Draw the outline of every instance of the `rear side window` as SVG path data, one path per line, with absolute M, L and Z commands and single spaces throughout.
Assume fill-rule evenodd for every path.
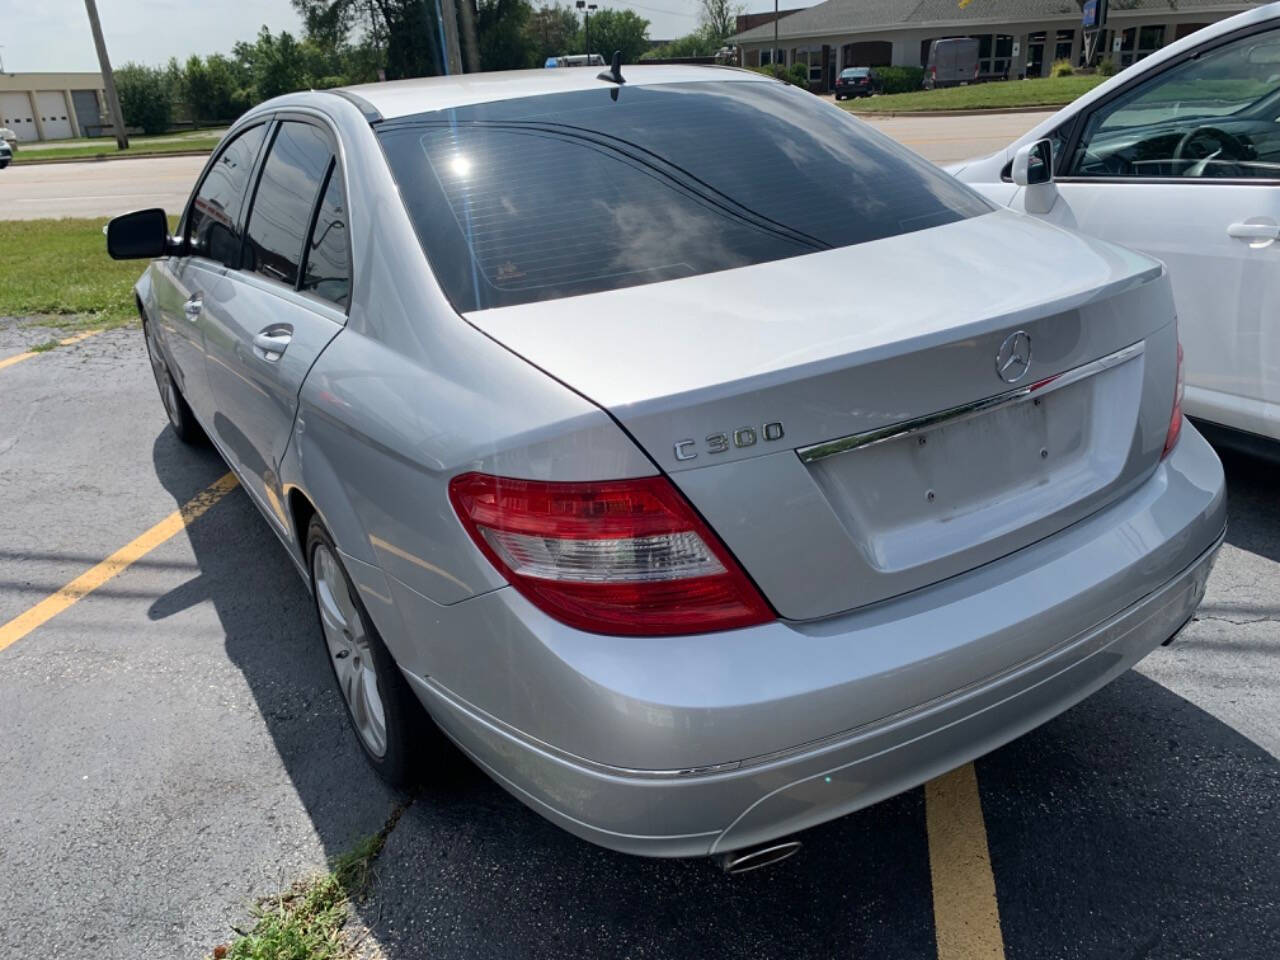
M 382 124 L 378 134 L 433 270 L 456 308 L 462 313 L 705 274 L 890 237 L 990 212 L 991 205 L 944 173 L 812 95 L 776 83 L 734 80 L 591 90 L 467 106 Z
M 280 124 L 265 162 L 248 221 L 243 268 L 294 287 L 297 282 L 304 243 L 310 232 L 311 220 L 317 197 L 332 160 L 332 151 L 325 133 L 310 124 L 286 120 Z
M 187 237 L 191 255 L 208 257 L 233 267 L 239 256 L 240 242 L 237 220 L 253 166 L 265 136 L 266 126 L 262 123 L 244 131 L 228 144 L 202 182 L 191 205 Z
M 325 190 L 307 248 L 304 271 L 300 289 L 344 307 L 349 305 L 351 277 L 346 207 L 339 169 L 336 162 L 331 165 Z

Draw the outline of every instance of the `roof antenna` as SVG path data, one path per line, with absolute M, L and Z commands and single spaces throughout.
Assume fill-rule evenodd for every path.
M 598 74 L 597 78 L 618 84 L 623 84 L 626 82 L 621 73 L 621 50 L 615 50 L 612 59 L 612 65 L 610 71 L 604 71 Z

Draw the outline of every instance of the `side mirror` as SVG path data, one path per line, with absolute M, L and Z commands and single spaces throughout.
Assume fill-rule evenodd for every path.
M 150 208 L 121 215 L 110 220 L 106 229 L 107 250 L 111 257 L 118 260 L 137 259 L 154 259 L 168 255 L 171 251 L 167 216 L 162 208 Z
M 1021 147 L 1015 154 L 1012 165 L 1011 175 L 1014 182 L 1020 186 L 1030 186 L 1052 182 L 1053 178 L 1052 165 L 1052 149 L 1049 139 L 1043 139 Z
M 1052 147 L 1049 139 L 1041 139 L 1018 149 L 1012 162 L 1011 175 L 1014 183 L 1024 188 L 1024 207 L 1029 214 L 1047 214 L 1052 208 L 1058 196 L 1058 191 L 1053 181 L 1052 156 Z

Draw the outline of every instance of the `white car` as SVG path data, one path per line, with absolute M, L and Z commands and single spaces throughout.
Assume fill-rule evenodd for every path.
M 1280 436 L 1280 3 L 1272 3 L 1199 30 L 1120 73 L 1043 122 L 1007 148 L 991 156 L 950 168 L 952 173 L 997 202 L 1148 253 L 1164 261 L 1170 273 L 1185 354 L 1186 413 L 1217 427 L 1209 433 L 1226 442 L 1273 453 Z

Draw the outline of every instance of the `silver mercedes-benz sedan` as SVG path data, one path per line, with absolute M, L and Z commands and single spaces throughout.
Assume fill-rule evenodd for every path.
M 609 848 L 656 856 L 718 855 L 740 870 L 794 850 L 790 835 L 912 787 L 1006 742 L 1065 710 L 1174 636 L 1195 612 L 1224 529 L 1224 479 L 1216 454 L 1181 417 L 1180 350 L 1169 284 L 1158 261 L 991 205 L 967 187 L 822 100 L 748 71 L 655 66 L 469 75 L 291 95 L 258 106 L 234 125 L 204 171 L 172 237 L 162 211 L 138 211 L 109 224 L 111 255 L 153 259 L 135 290 L 153 370 L 173 428 L 184 441 L 207 437 L 230 464 L 311 587 L 334 672 L 369 762 L 393 784 L 414 778 L 435 741 L 426 715 L 507 790 L 567 830 Z

